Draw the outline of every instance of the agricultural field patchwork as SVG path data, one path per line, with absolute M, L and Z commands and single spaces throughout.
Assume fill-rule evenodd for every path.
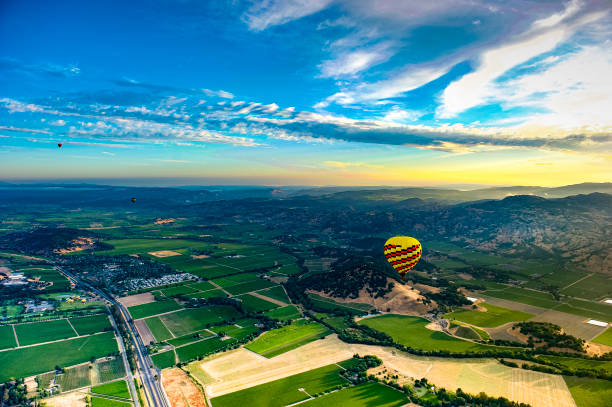
M 612 328 L 608 327 L 608 329 L 604 332 L 595 338 L 593 341 L 594 342 L 606 345 L 608 346 L 612 346 Z
M 145 321 L 149 329 L 154 336 L 157 342 L 161 342 L 165 340 L 169 339 L 173 337 L 172 333 L 169 331 L 159 317 L 148 317 Z
M 92 396 L 91 399 L 91 407 L 127 407 L 132 405 L 131 403 L 127 402 L 119 401 L 101 397 Z
M 259 291 L 258 293 L 267 297 L 289 304 L 291 302 L 290 301 L 282 286 L 278 286 Z
M 518 311 L 508 309 L 490 304 L 483 303 L 478 305 L 488 310 L 485 313 L 477 310 L 468 310 L 462 309 L 445 315 L 444 317 L 450 319 L 456 319 L 463 322 L 482 327 L 496 327 L 512 321 L 522 321 L 532 318 L 534 315 Z
M 257 312 L 268 311 L 280 306 L 253 295 L 248 294 L 244 294 L 239 296 L 235 297 L 241 301 L 241 304 L 245 311 L 250 312 L 259 313 Z
M 155 354 L 151 356 L 152 362 L 160 369 L 162 369 L 174 366 L 176 364 L 175 357 L 175 352 L 172 350 L 159 353 Z
M 612 296 L 612 279 L 606 275 L 593 273 L 572 285 L 562 290 L 562 293 L 570 296 L 592 300 L 598 300 Z
M 100 357 L 112 354 L 118 351 L 116 339 L 111 331 L 105 333 L 46 344 L 0 352 L 0 382 L 4 382 L 11 377 L 24 377 L 34 375 L 39 373 L 53 370 L 56 365 L 63 366 L 69 366 L 88 361 L 92 357 Z
M 323 325 L 305 320 L 297 320 L 292 324 L 266 332 L 245 347 L 250 350 L 268 358 L 281 354 L 323 337 L 332 332 Z

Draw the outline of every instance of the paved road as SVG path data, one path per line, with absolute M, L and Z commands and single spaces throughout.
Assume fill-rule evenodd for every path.
M 141 339 L 127 310 L 119 301 L 71 274 L 60 267 L 56 266 L 59 271 L 77 284 L 95 293 L 113 304 L 117 307 L 126 323 L 127 330 L 137 355 L 137 370 L 140 374 L 140 378 L 143 384 L 144 393 L 147 405 L 150 407 L 171 407 L 159 380 L 155 376 L 160 377 L 161 373 L 158 369 L 154 368 L 147 350 Z M 125 350 L 121 343 L 121 350 L 125 358 Z M 114 318 L 110 315 L 114 325 L 115 325 Z M 138 401 L 135 393 L 135 397 L 134 402 Z M 134 380 L 131 380 L 132 385 Z

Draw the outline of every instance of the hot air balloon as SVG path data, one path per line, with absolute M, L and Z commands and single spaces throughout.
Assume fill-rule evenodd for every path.
M 384 246 L 384 254 L 390 264 L 400 275 L 402 280 L 405 280 L 405 276 L 418 262 L 421 257 L 422 251 L 422 247 L 419 241 L 413 237 L 403 236 L 395 236 L 387 240 Z
M 134 203 L 136 202 L 136 198 L 131 198 L 131 202 Z
M 57 144 L 59 149 L 60 148 L 62 147 L 62 143 L 59 143 Z

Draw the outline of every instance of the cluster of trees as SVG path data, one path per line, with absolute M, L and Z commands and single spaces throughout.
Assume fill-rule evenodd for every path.
M 557 347 L 558 348 L 566 348 L 575 350 L 579 352 L 584 352 L 584 346 L 585 342 L 583 339 L 575 337 L 571 335 L 563 333 L 561 327 L 555 324 L 544 322 L 534 322 L 529 321 L 517 323 L 513 327 L 513 329 L 519 329 L 520 333 L 529 336 L 528 341 L 528 345 L 535 347 L 536 344 L 540 344 L 545 348 Z
M 32 400 L 27 397 L 27 388 L 22 379 L 18 380 L 11 381 L 1 384 L 0 385 L 0 406 L 4 405 L 11 406 L 19 406 L 28 407 L 32 406 Z
M 382 365 L 382 360 L 375 356 L 369 355 L 362 356 L 355 354 L 352 359 L 354 363 L 346 367 L 346 370 L 340 373 L 344 377 L 349 381 L 354 384 L 358 384 L 369 380 L 367 373 L 366 373 L 368 369 Z

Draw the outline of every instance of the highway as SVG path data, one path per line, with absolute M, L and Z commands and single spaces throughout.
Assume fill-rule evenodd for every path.
M 127 310 L 122 304 L 113 297 L 111 297 L 102 291 L 79 279 L 56 264 L 56 268 L 74 283 L 91 291 L 115 305 L 120 312 L 125 322 L 126 327 L 137 356 L 137 367 L 143 387 L 146 402 L 149 407 L 171 407 L 159 380 L 154 376 L 162 374 L 159 370 L 154 368 L 146 347 L 143 343 Z M 122 346 L 123 353 L 125 356 L 125 352 Z M 134 401 L 138 402 L 137 396 Z

